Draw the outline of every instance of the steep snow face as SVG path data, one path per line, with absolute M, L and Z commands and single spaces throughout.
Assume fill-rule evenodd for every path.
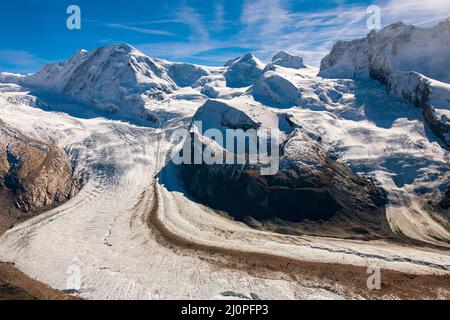
M 427 29 L 419 29 L 408 26 L 403 26 L 399 32 L 394 38 L 399 40 L 400 44 L 392 46 L 392 52 L 389 58 L 391 65 L 394 70 L 405 71 L 411 71 L 413 70 L 438 81 L 450 83 L 450 73 L 448 72 L 450 57 L 450 17 L 433 28 Z M 388 34 L 385 38 L 381 37 L 377 42 L 388 41 L 392 38 Z
M 70 80 L 75 70 L 89 58 L 93 53 L 85 50 L 78 50 L 70 59 L 56 63 L 51 64 L 47 65 L 40 70 L 36 73 L 29 76 L 25 79 L 26 84 L 43 88 L 48 88 L 52 90 L 58 91 L 62 91 L 67 84 Z
M 436 26 L 428 29 L 422 29 L 406 25 L 400 22 L 391 25 L 378 32 L 372 30 L 366 38 L 350 41 L 340 41 L 336 43 L 330 54 L 322 60 L 320 75 L 325 77 L 342 78 L 364 78 L 375 77 L 380 73 L 386 74 L 396 71 L 416 71 L 430 78 L 449 83 L 450 77 L 448 70 L 448 63 L 450 56 L 450 17 Z
M 297 56 L 289 53 L 285 51 L 282 51 L 278 53 L 272 58 L 272 64 L 277 65 L 288 68 L 298 69 L 306 67 L 303 61 L 303 57 Z
M 256 100 L 262 103 L 276 107 L 292 107 L 296 104 L 300 96 L 299 88 L 293 83 L 281 74 L 274 71 L 268 71 L 261 75 L 252 87 L 252 93 L 255 99 Z
M 263 71 L 265 66 L 260 60 L 255 57 L 250 52 L 241 58 L 233 61 L 228 62 L 229 66 L 228 71 L 224 75 L 227 81 L 227 86 L 232 87 L 246 87 L 252 85 L 255 80 L 261 75 Z
M 346 78 L 350 79 L 355 78 L 369 78 L 369 63 L 367 43 L 366 39 L 357 39 L 359 40 L 347 41 L 338 41 L 333 47 L 331 53 L 324 58 L 321 62 L 320 71 L 319 75 L 328 78 Z
M 389 80 L 388 87 L 390 92 L 402 98 L 409 103 L 426 109 L 431 107 L 433 113 L 438 113 L 446 116 L 450 116 L 450 84 L 431 79 L 416 72 L 393 72 Z
M 68 61 L 49 65 L 37 73 L 29 77 L 25 83 L 50 90 L 56 90 L 101 109 L 114 113 L 131 115 L 142 117 L 147 99 L 157 99 L 175 89 L 176 85 L 172 80 L 165 69 L 150 58 L 128 45 L 114 45 L 103 47 L 91 52 L 79 51 Z

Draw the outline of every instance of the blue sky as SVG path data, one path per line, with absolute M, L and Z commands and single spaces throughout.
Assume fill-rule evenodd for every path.
M 336 40 L 357 38 L 367 34 L 367 6 L 378 5 L 381 9 L 381 27 L 400 20 L 422 27 L 432 25 L 450 15 L 450 0 L 378 0 L 374 1 L 358 0 L 215 0 L 129 0 L 125 1 L 87 0 L 17 0 L 0 2 L 0 71 L 5 71 L 26 73 L 35 71 L 47 63 L 68 58 L 78 49 L 92 49 L 113 43 L 130 43 L 148 55 L 175 61 L 183 61 L 206 65 L 221 65 L 228 59 L 250 51 L 263 60 L 267 60 L 279 50 L 287 50 L 304 56 L 307 64 L 317 65 Z M 66 26 L 66 8 L 74 3 L 81 8 L 81 30 L 68 30 Z

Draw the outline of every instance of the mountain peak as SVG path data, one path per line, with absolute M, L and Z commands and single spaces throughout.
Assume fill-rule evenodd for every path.
M 279 51 L 272 59 L 272 64 L 277 65 L 288 68 L 298 69 L 306 67 L 303 62 L 303 57 L 292 54 L 286 51 Z
M 94 51 L 96 52 L 114 57 L 115 56 L 127 56 L 131 55 L 136 56 L 147 57 L 146 55 L 134 47 L 128 44 L 124 43 L 120 44 L 114 44 L 98 48 Z
M 78 49 L 75 53 L 74 55 L 82 55 L 87 53 L 88 51 L 84 49 Z
M 48 65 L 38 72 L 27 79 L 28 84 L 49 90 L 56 91 L 90 104 L 100 109 L 115 113 L 142 115 L 147 97 L 160 97 L 176 88 L 175 84 L 168 74 L 166 69 L 129 44 L 113 44 L 90 51 L 80 50 L 68 60 Z
M 243 87 L 250 86 L 262 73 L 264 69 L 265 65 L 257 58 L 251 53 L 248 53 L 243 56 L 227 63 L 229 68 L 227 72 L 224 75 L 227 81 L 227 85 L 231 87 Z

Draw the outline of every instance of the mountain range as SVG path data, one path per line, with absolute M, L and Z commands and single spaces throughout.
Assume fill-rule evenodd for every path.
M 288 281 L 277 275 L 272 280 L 237 268 L 210 271 L 212 263 L 240 265 L 245 257 L 313 262 L 325 264 L 334 263 L 362 267 L 375 264 L 387 269 L 412 274 L 445 274 L 448 283 L 450 235 L 450 22 L 450 18 L 427 30 L 397 22 L 358 40 L 337 42 L 318 68 L 307 65 L 302 57 L 285 51 L 277 53 L 270 62 L 264 63 L 251 53 L 230 60 L 220 67 L 208 67 L 148 57 L 129 44 L 116 44 L 89 51 L 79 50 L 68 60 L 47 65 L 34 74 L 23 75 L 0 73 L 0 208 L 10 208 L 4 221 L 15 226 L 0 237 L 0 260 L 12 261 L 26 273 L 58 289 L 74 289 L 73 293 L 89 298 L 184 298 L 218 298 L 225 292 L 267 298 L 294 298 L 299 289 L 306 296 L 333 297 L 364 297 L 364 291 L 326 290 L 321 287 L 309 292 L 304 281 Z M 225 154 L 236 153 L 203 133 L 208 129 L 245 129 L 273 130 L 280 141 L 280 170 L 273 176 L 262 176 L 259 164 L 174 164 L 168 155 L 184 145 L 171 140 L 171 134 L 182 127 L 207 146 Z M 66 288 L 66 267 L 72 263 L 84 269 L 81 288 Z M 19 218 L 38 213 L 35 217 L 18 225 Z M 186 279 L 182 289 L 176 279 Z M 196 125 L 201 120 L 203 132 Z

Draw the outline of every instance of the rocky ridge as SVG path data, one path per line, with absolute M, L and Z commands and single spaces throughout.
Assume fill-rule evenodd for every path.
M 72 177 L 72 168 L 71 163 L 64 151 L 54 146 L 27 137 L 18 131 L 7 126 L 0 120 L 0 189 L 4 200 L 9 199 L 10 203 L 21 211 L 27 213 L 34 212 L 62 202 L 74 196 L 80 188 L 80 182 Z

